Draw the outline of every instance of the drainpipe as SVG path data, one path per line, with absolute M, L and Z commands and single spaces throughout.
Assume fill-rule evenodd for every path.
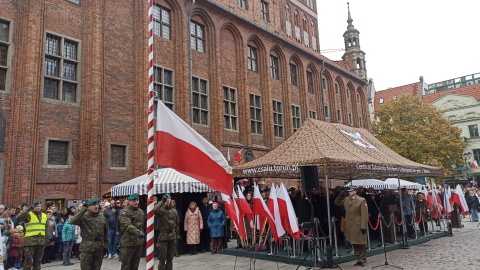
M 188 14 L 187 23 L 188 42 L 189 54 L 189 84 L 191 97 L 190 101 L 191 125 L 193 129 L 194 124 L 193 111 L 193 92 L 192 65 L 192 56 L 191 39 L 192 39 L 190 31 L 190 27 L 191 19 L 193 11 L 195 4 L 195 0 L 192 0 L 192 3 Z
M 420 76 L 419 81 L 420 81 L 419 86 L 419 99 L 422 100 L 423 98 L 423 94 L 424 94 L 423 92 L 424 80 L 423 76 Z

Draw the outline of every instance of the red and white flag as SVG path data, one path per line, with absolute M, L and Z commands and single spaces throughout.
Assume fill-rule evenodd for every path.
M 281 221 L 282 226 L 288 233 L 292 238 L 297 240 L 300 239 L 300 232 L 295 212 L 289 195 L 285 187 L 282 182 L 278 190 L 278 202 Z
M 221 193 L 222 200 L 224 204 L 225 209 L 233 224 L 235 229 L 239 234 L 242 238 L 245 238 L 245 230 L 243 226 L 240 225 L 243 224 L 243 222 L 240 223 L 238 217 L 237 212 L 235 209 L 234 203 L 232 203 L 231 197 L 225 194 Z
M 241 216 L 239 208 L 237 204 L 237 201 L 238 197 L 236 194 L 235 190 L 233 190 L 232 196 L 233 200 L 232 200 L 237 218 L 238 220 L 238 229 L 237 231 L 242 239 L 247 239 L 245 224 L 243 216 Z
M 437 190 L 436 189 L 432 189 L 432 192 L 433 202 L 436 212 L 437 210 L 437 215 L 443 211 L 443 202 L 442 202 L 439 194 Z
M 451 204 L 452 203 L 452 199 L 450 187 L 449 185 L 448 188 L 444 188 L 444 214 L 447 215 L 453 211 Z
M 243 148 L 241 149 L 237 152 L 236 152 L 234 156 L 237 162 L 238 163 L 240 164 L 242 162 L 241 153 L 243 149 Z
M 474 169 L 478 169 L 479 167 L 477 160 L 474 160 L 471 165 L 471 168 Z
M 465 217 L 468 213 L 469 209 L 466 201 L 465 196 L 460 185 L 458 183 L 455 189 L 455 193 L 453 195 L 453 200 L 456 204 L 460 206 L 462 210 L 462 213 Z
M 269 200 L 268 201 L 268 207 L 273 216 L 276 229 L 276 235 L 272 234 L 276 242 L 277 241 L 285 234 L 285 231 L 281 223 L 281 219 L 279 209 L 277 197 L 277 189 L 273 183 L 272 183 Z
M 239 216 L 242 220 L 244 216 L 246 216 L 248 221 L 251 228 L 253 228 L 253 212 L 245 198 L 239 186 L 238 187 L 238 198 L 235 199 L 239 209 L 240 214 Z
M 221 152 L 180 118 L 160 101 L 157 103 L 156 142 L 156 155 L 155 164 L 163 166 L 170 167 L 180 172 L 190 176 L 205 184 L 213 189 L 229 195 L 233 188 L 232 169 Z
M 278 235 L 275 223 L 273 216 L 264 201 L 258 187 L 255 183 L 254 187 L 253 204 L 253 214 L 259 216 L 259 221 L 265 220 L 265 218 L 268 222 L 273 235 Z M 264 228 L 260 228 L 261 231 Z

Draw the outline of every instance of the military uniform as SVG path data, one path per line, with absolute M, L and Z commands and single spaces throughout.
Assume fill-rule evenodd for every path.
M 108 247 L 108 226 L 106 218 L 98 212 L 88 211 L 87 206 L 91 206 L 99 203 L 99 199 L 92 199 L 72 218 L 71 223 L 80 227 L 82 240 L 79 249 L 81 253 L 80 260 L 80 266 L 81 270 L 100 270 L 103 259 L 103 250 Z
M 366 233 L 367 228 L 368 224 L 368 209 L 367 204 L 365 199 L 355 194 L 353 197 L 348 196 L 344 198 L 340 196 L 336 198 L 335 203 L 336 205 L 345 207 L 346 226 L 345 231 L 345 235 L 348 241 L 352 244 L 355 254 L 357 258 L 357 265 L 359 265 L 366 262 L 366 245 L 367 243 L 366 234 L 362 233 L 362 231 Z M 351 188 L 348 190 L 351 191 L 355 189 Z
M 177 211 L 170 205 L 166 205 L 163 200 L 157 204 L 154 209 L 156 217 L 159 223 L 159 234 L 157 242 L 157 246 L 159 250 L 159 261 L 158 270 L 173 270 L 173 259 L 175 251 L 175 243 L 178 238 L 179 240 L 179 220 Z
M 138 269 L 144 241 L 144 214 L 142 210 L 131 205 L 127 205 L 119 216 L 120 238 L 120 252 L 121 270 L 134 270 Z M 129 200 L 138 200 L 138 194 L 133 194 L 127 198 Z
M 26 229 L 24 240 L 24 256 L 25 260 L 24 264 L 23 269 L 28 270 L 41 270 L 41 261 L 43 256 L 44 248 L 48 241 L 47 224 L 47 217 L 45 213 L 35 211 L 34 208 L 37 204 L 41 204 L 38 200 L 29 208 L 19 213 L 16 219 L 20 222 L 24 220 Z

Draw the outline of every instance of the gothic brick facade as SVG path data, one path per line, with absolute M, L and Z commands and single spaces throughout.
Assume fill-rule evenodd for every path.
M 1 170 L 4 188 L 2 202 L 15 203 L 37 199 L 66 199 L 95 197 L 107 193 L 113 185 L 146 173 L 147 135 L 147 1 L 129 0 L 68 0 L 4 1 L 0 5 L 0 23 L 6 36 L 0 38 L 0 46 L 6 49 L 6 62 L 0 66 L 5 75 L 5 88 L 0 90 L 0 106 L 5 119 L 5 148 L 0 154 Z M 194 128 L 226 154 L 228 148 L 232 154 L 242 148 L 252 149 L 255 156 L 260 156 L 282 142 L 294 133 L 294 116 L 301 121 L 309 117 L 361 127 L 370 128 L 365 81 L 341 65 L 320 55 L 315 1 L 251 1 L 197 0 L 191 12 L 191 20 L 197 28 L 193 28 L 195 47 L 192 51 L 192 75 L 199 84 L 199 100 L 194 100 L 196 119 Z M 159 79 L 161 92 L 169 90 L 173 110 L 188 123 L 192 122 L 189 49 L 191 28 L 187 24 L 192 1 L 178 0 L 157 0 L 155 16 L 154 62 L 163 73 Z M 124 151 L 124 163 L 112 163 L 112 157 L 119 149 Z M 234 97 L 228 104 L 224 99 L 224 86 L 233 91 Z M 272 99 L 278 102 L 281 117 L 274 120 Z M 225 121 L 235 118 L 236 128 L 226 128 Z M 258 96 L 260 103 L 251 105 L 252 94 Z M 277 68 L 272 68 L 272 57 L 277 59 Z M 225 115 L 225 106 L 234 108 Z M 56 151 L 60 151 L 60 158 L 55 159 Z M 168 73 L 170 82 L 163 78 Z M 323 92 L 321 74 L 324 78 Z M 259 121 L 252 123 L 252 117 Z M 160 98 L 169 99 L 161 94 Z

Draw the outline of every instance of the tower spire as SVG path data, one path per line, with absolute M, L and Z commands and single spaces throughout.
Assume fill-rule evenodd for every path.
M 347 24 L 348 23 L 347 29 L 350 30 L 354 29 L 354 27 L 352 23 L 353 21 L 353 19 L 352 19 L 349 7 L 349 2 L 347 2 L 348 14 Z
M 342 58 L 346 64 L 350 71 L 355 73 L 361 78 L 366 80 L 367 78 L 365 57 L 365 53 L 361 50 L 360 46 L 360 42 L 359 31 L 352 25 L 353 20 L 351 16 L 349 2 L 347 2 L 348 13 L 348 17 L 347 21 L 348 25 L 346 30 L 343 35 L 345 44 L 345 52 Z

